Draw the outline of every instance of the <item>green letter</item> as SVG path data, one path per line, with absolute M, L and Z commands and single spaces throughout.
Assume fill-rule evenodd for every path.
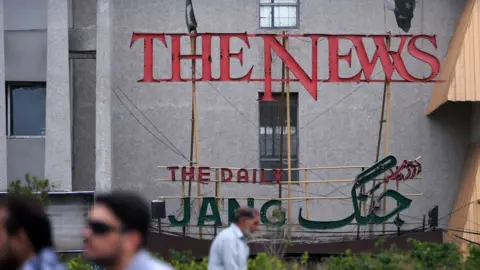
M 183 198 L 183 207 L 184 217 L 183 219 L 179 221 L 174 215 L 169 215 L 168 218 L 170 222 L 173 226 L 177 226 L 182 227 L 188 225 L 190 220 L 190 198 Z
M 262 207 L 260 212 L 261 216 L 261 220 L 264 224 L 276 227 L 280 227 L 284 225 L 286 222 L 286 216 L 284 211 L 279 212 L 280 218 L 280 220 L 276 222 L 273 222 L 268 219 L 267 214 L 268 209 L 272 206 L 277 206 L 279 209 L 281 206 L 281 201 L 279 200 L 270 200 L 265 203 Z
M 228 199 L 228 222 L 229 224 L 234 222 L 235 218 L 235 210 L 239 208 L 240 206 L 237 200 L 235 199 Z M 248 198 L 247 200 L 247 204 L 249 208 L 254 208 L 254 199 L 252 198 Z
M 216 205 L 216 201 L 214 197 L 206 197 L 204 198 L 203 198 L 199 216 L 197 226 L 202 227 L 204 227 L 206 222 L 214 221 L 216 226 L 222 226 L 222 224 L 218 209 Z M 212 215 L 207 215 L 208 205 L 210 205 L 212 209 Z

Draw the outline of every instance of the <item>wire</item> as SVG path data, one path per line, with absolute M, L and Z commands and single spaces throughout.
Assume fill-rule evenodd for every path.
M 188 160 L 186 156 L 172 143 L 164 133 L 160 131 L 158 127 L 153 123 L 152 122 L 135 104 L 128 96 L 119 86 L 118 89 L 125 97 L 134 107 L 156 130 L 158 132 L 165 138 L 181 156 Z
M 124 107 L 137 122 L 147 131 L 153 136 L 170 150 L 174 153 L 175 153 L 189 162 L 191 162 L 191 161 L 180 153 L 177 152 L 173 149 L 160 138 L 144 125 L 126 105 L 120 97 L 116 92 L 117 91 L 112 91 Z
M 256 128 L 258 128 L 258 126 L 252 121 L 240 110 L 227 98 L 222 94 L 220 90 L 216 87 L 209 81 L 207 81 L 208 85 L 223 98 L 238 112 L 249 122 Z M 197 72 L 197 76 L 198 74 L 200 76 L 201 74 Z

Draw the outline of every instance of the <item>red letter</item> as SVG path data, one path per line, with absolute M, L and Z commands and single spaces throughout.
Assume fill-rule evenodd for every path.
M 198 168 L 199 182 L 205 182 L 210 181 L 210 167 L 200 167 Z M 206 177 L 208 178 L 204 178 L 204 176 Z
M 261 173 L 261 177 L 260 184 L 266 183 L 267 181 L 265 179 L 265 171 L 264 169 L 260 169 Z
M 153 78 L 153 40 L 156 39 L 160 40 L 163 44 L 167 47 L 164 34 L 144 33 L 135 33 L 135 31 L 132 35 L 130 49 L 134 43 L 139 39 L 144 39 L 144 75 L 143 79 L 142 79 L 137 82 L 157 82 L 159 81 Z
M 253 169 L 253 173 L 252 171 L 253 177 L 252 175 L 253 180 L 252 178 L 253 181 L 252 181 L 254 185 L 256 183 L 257 173 L 257 169 Z
M 262 100 L 265 101 L 273 101 L 275 100 L 272 95 L 271 82 L 272 82 L 271 73 L 271 50 L 273 49 L 282 60 L 289 69 L 316 101 L 317 99 L 317 80 L 311 79 L 292 56 L 279 42 L 274 35 L 261 35 L 264 40 L 264 50 L 265 56 L 264 60 L 265 76 L 265 93 Z M 317 74 L 312 74 L 312 77 L 315 78 Z
M 248 175 L 248 171 L 246 169 L 242 168 L 243 169 L 239 169 L 237 173 L 237 182 L 244 182 L 248 183 L 249 181 Z
M 355 46 L 359 59 L 366 81 L 370 81 L 373 72 L 378 59 L 379 57 L 381 62 L 385 75 L 387 81 L 391 81 L 392 76 L 395 69 L 394 64 L 389 57 L 391 53 L 393 58 L 396 53 L 400 54 L 403 48 L 406 40 L 402 38 L 399 48 L 397 52 L 391 52 L 387 46 L 386 41 L 386 36 L 374 36 L 373 39 L 377 49 L 376 49 L 371 61 L 369 61 L 365 46 L 363 42 L 361 37 L 356 37 L 352 40 Z M 403 61 L 400 57 L 400 61 L 404 62 Z
M 181 54 L 181 38 L 183 34 L 171 34 L 172 44 L 172 77 L 171 81 L 184 81 L 181 77 L 181 59 L 191 59 L 189 60 L 197 59 L 202 59 L 202 81 L 212 81 L 211 72 L 211 35 L 206 35 L 202 36 L 202 54 L 200 55 Z
M 410 41 L 408 45 L 408 50 L 411 55 L 416 58 L 426 63 L 431 67 L 432 71 L 431 75 L 425 79 L 416 79 L 422 81 L 430 81 L 434 79 L 438 74 L 440 70 L 440 61 L 436 57 L 431 54 L 427 52 L 423 51 L 416 47 L 416 40 L 422 38 L 426 39 L 432 43 L 435 49 L 437 49 L 436 36 L 420 35 L 413 37 Z
M 222 182 L 230 182 L 232 179 L 233 174 L 231 170 L 227 168 L 222 168 L 221 171 Z M 229 173 L 228 174 L 228 177 L 225 177 L 225 172 Z
M 360 72 L 354 76 L 349 78 L 341 78 L 339 75 L 339 60 L 346 60 L 350 67 L 351 67 L 352 58 L 351 57 L 352 50 L 350 49 L 348 53 L 344 55 L 338 55 L 340 36 L 328 36 L 329 50 L 329 71 L 330 75 L 328 81 L 329 82 L 359 82 L 361 79 L 361 74 Z M 358 37 L 352 36 L 344 37 L 351 40 Z
M 246 43 L 248 49 L 250 46 L 248 36 L 245 34 L 219 34 L 220 40 L 220 74 L 219 81 L 249 81 L 253 70 L 253 65 L 247 73 L 247 74 L 242 77 L 238 78 L 230 78 L 230 59 L 235 58 L 239 60 L 241 65 L 243 65 L 243 49 L 242 47 L 238 53 L 230 53 L 230 39 L 235 37 L 240 39 Z
M 187 177 L 189 178 L 188 181 L 190 181 L 194 180 L 195 175 L 194 174 L 194 167 L 189 167 L 189 171 L 187 173 L 187 167 L 182 167 L 182 181 L 187 181 Z
M 274 172 L 277 184 L 279 184 L 280 183 L 283 170 L 281 169 L 275 169 L 273 170 Z
M 171 177 L 172 181 L 173 181 L 177 180 L 175 178 L 175 170 L 179 168 L 178 166 L 171 166 L 166 168 L 171 171 Z

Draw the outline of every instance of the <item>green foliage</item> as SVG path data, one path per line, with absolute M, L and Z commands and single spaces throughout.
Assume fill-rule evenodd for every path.
M 54 186 L 49 184 L 49 180 L 45 179 L 40 179 L 34 176 L 30 176 L 30 175 L 26 173 L 24 181 L 18 179 L 10 183 L 7 190 L 8 193 L 19 194 L 32 196 L 39 200 L 47 207 L 50 203 L 48 199 L 48 194 Z
M 87 261 L 83 259 L 83 257 L 79 255 L 79 256 L 76 257 L 66 262 L 66 265 L 67 269 L 72 270 L 91 270 L 93 269 L 91 265 Z
M 464 258 L 457 249 L 455 245 L 449 243 L 441 244 L 425 243 L 414 240 L 408 240 L 413 249 L 408 252 L 401 251 L 395 248 L 383 249 L 382 252 L 374 256 L 370 254 L 365 254 L 355 255 L 349 250 L 342 256 L 328 258 L 322 265 L 322 269 L 309 264 L 309 256 L 307 252 L 297 261 L 286 261 L 275 257 L 271 257 L 264 253 L 260 253 L 254 258 L 249 260 L 248 265 L 248 270 L 295 270 L 318 269 L 341 270 L 369 270 L 371 269 L 390 270 L 473 270 L 480 269 L 480 247 L 476 246 L 470 246 L 468 257 Z M 181 252 L 171 250 L 171 258 L 170 263 L 174 269 L 181 270 L 208 270 L 208 265 L 207 257 L 200 261 L 194 259 L 191 251 Z M 66 265 L 69 270 L 90 270 L 94 269 L 91 265 L 79 256 L 68 261 Z M 382 246 L 381 242 L 376 246 Z
M 367 270 L 372 269 L 395 270 L 436 270 L 440 269 L 451 270 L 469 270 L 480 269 L 480 248 L 477 246 L 471 246 L 467 259 L 463 260 L 462 255 L 458 250 L 454 244 L 448 243 L 438 244 L 430 243 L 409 239 L 408 241 L 412 248 L 409 252 L 401 251 L 395 248 L 385 249 L 380 253 L 375 256 L 368 254 L 353 255 L 349 249 L 344 256 L 330 258 L 325 261 L 326 269 L 345 270 Z

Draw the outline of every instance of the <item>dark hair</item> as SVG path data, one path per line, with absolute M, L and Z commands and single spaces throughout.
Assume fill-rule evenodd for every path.
M 49 219 L 44 210 L 42 203 L 37 199 L 31 196 L 15 194 L 13 195 L 7 195 L 7 198 L 0 203 L 0 208 L 6 209 L 7 215 L 6 222 L 5 220 L 7 233 L 10 236 L 14 235 L 23 229 L 26 233 L 34 250 L 36 253 L 45 248 L 53 246 L 51 227 Z
M 102 204 L 108 207 L 121 222 L 127 231 L 136 231 L 140 233 L 142 237 L 141 247 L 145 247 L 147 240 L 147 235 L 149 230 L 150 216 L 150 212 L 148 203 L 143 198 L 136 194 L 131 192 L 117 191 L 109 194 L 105 194 L 97 196 L 96 201 L 97 204 Z
M 257 216 L 259 216 L 259 211 L 253 208 L 243 207 L 240 208 L 238 208 L 235 212 L 235 217 L 234 215 L 235 220 L 235 224 L 236 223 L 240 222 L 240 219 L 243 218 L 251 219 Z

